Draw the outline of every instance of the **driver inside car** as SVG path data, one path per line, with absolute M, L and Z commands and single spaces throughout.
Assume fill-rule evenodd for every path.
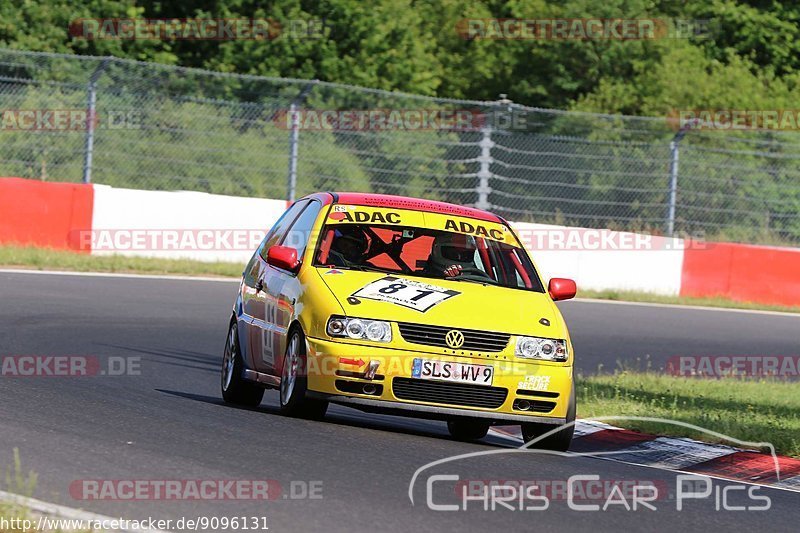
M 452 233 L 443 233 L 435 238 L 424 272 L 430 275 L 443 275 L 447 277 L 457 277 L 464 271 L 479 270 L 475 263 L 476 244 L 473 238 L 464 234 Z
M 362 229 L 356 226 L 343 226 L 335 230 L 333 242 L 332 240 L 327 263 L 331 265 L 346 268 L 355 265 L 361 265 L 365 260 L 368 247 L 368 241 L 367 237 Z

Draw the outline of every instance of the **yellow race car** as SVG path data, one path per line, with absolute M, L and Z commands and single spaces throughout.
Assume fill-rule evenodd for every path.
M 572 347 L 567 328 L 554 301 L 572 298 L 577 290 L 573 281 L 554 277 L 545 288 L 532 261 L 505 220 L 482 210 L 433 201 L 377 194 L 315 193 L 293 203 L 266 236 L 244 270 L 230 321 L 222 367 L 222 395 L 226 402 L 252 406 L 260 404 L 265 388 L 279 389 L 280 409 L 287 414 L 315 418 L 324 417 L 329 401 L 368 411 L 445 420 L 453 437 L 464 440 L 482 439 L 492 424 L 520 424 L 527 442 L 563 425 L 563 429 L 535 442 L 536 446 L 564 451 L 570 444 L 575 411 Z

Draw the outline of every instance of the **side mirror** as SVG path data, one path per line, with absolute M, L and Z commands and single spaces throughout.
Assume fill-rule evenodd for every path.
M 574 280 L 565 278 L 552 278 L 549 283 L 548 288 L 549 294 L 554 301 L 558 301 L 570 299 L 575 297 L 577 291 L 577 287 Z
M 285 246 L 280 246 L 276 245 L 269 248 L 267 252 L 267 262 L 269 265 L 295 273 L 298 269 L 300 265 L 297 256 L 297 251 L 293 248 Z

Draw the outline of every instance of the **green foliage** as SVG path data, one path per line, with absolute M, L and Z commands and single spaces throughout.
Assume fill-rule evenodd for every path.
M 752 102 L 777 106 L 797 88 L 800 60 L 800 5 L 792 3 L 722 0 L 563 0 L 443 0 L 437 1 L 387 0 L 365 3 L 358 0 L 323 0 L 316 2 L 296 0 L 213 0 L 198 7 L 177 1 L 83 0 L 68 3 L 49 1 L 4 3 L 0 10 L 0 44 L 14 49 L 114 56 L 230 72 L 324 80 L 421 94 L 474 99 L 495 99 L 504 92 L 517 102 L 534 106 L 564 108 L 576 103 L 580 108 L 604 112 L 663 113 L 665 106 L 699 106 L 705 103 L 730 107 Z M 691 38 L 585 41 L 468 39 L 457 29 L 464 18 L 617 18 L 708 19 L 707 34 Z M 187 41 L 87 39 L 69 35 L 69 24 L 80 18 L 151 18 L 270 18 L 282 24 L 283 32 L 272 40 Z M 306 39 L 287 25 L 290 20 L 321 21 Z

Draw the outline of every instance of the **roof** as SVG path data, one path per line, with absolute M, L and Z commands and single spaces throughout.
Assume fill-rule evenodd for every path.
M 334 203 L 375 207 L 391 207 L 403 209 L 452 215 L 499 223 L 504 223 L 502 218 L 494 214 L 480 209 L 452 204 L 439 201 L 383 194 L 342 192 L 344 193 L 331 193 L 334 197 Z

